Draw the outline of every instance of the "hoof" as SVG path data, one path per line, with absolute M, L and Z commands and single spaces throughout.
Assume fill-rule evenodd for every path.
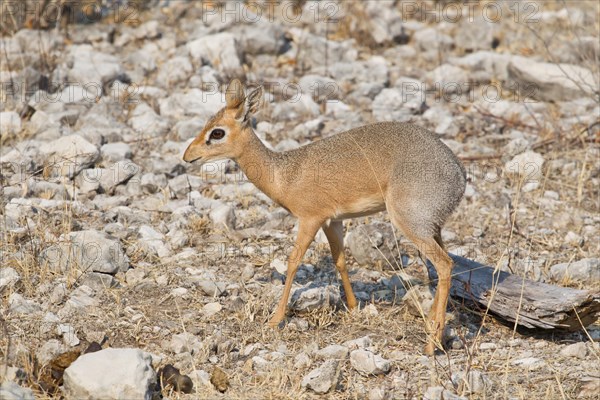
M 282 323 L 283 319 L 276 318 L 272 318 L 267 324 L 267 326 L 274 329 L 278 327 Z
M 347 305 L 349 310 L 353 310 L 357 309 L 358 305 L 358 303 L 355 299 L 352 303 L 352 301 L 347 301 Z
M 424 348 L 424 353 L 428 356 L 434 356 L 436 348 L 435 344 L 431 342 L 430 342 L 426 344 Z

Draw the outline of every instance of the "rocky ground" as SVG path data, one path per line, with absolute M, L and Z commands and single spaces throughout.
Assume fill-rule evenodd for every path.
M 255 131 L 277 150 L 286 150 L 368 122 L 391 119 L 418 123 L 436 132 L 464 161 L 470 179 L 464 199 L 442 233 L 450 251 L 530 279 L 596 291 L 600 289 L 600 202 L 599 9 L 595 2 L 491 2 L 461 6 L 447 2 L 196 2 L 168 1 L 135 3 L 107 1 L 102 17 L 73 1 L 61 21 L 40 7 L 25 20 L 17 9 L 2 9 L 16 18 L 2 26 L 0 128 L 1 201 L 0 342 L 2 398 L 88 397 L 133 398 L 145 397 L 254 399 L 259 398 L 473 399 L 596 398 L 600 392 L 600 323 L 574 333 L 522 331 L 453 300 L 450 305 L 446 352 L 435 357 L 423 356 L 424 327 L 421 315 L 432 301 L 423 264 L 408 241 L 395 237 L 386 214 L 346 221 L 346 245 L 354 291 L 361 302 L 360 311 L 345 311 L 341 286 L 322 233 L 311 247 L 297 275 L 291 307 L 283 327 L 275 330 L 265 327 L 284 286 L 285 260 L 297 228 L 295 220 L 250 184 L 231 161 L 198 166 L 183 163 L 180 155 L 210 116 L 223 105 L 222 90 L 232 77 L 265 86 L 266 94 Z M 157 372 L 166 384 L 156 389 Z

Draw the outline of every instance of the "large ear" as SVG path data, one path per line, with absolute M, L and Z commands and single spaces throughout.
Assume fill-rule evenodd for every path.
M 263 93 L 263 87 L 259 86 L 247 95 L 242 105 L 240 106 L 236 115 L 236 119 L 240 121 L 244 121 L 248 120 L 250 116 L 257 113 L 258 111 Z
M 227 108 L 232 109 L 236 108 L 240 106 L 244 100 L 244 90 L 242 84 L 238 79 L 233 79 L 235 80 L 231 81 L 226 90 L 226 104 Z

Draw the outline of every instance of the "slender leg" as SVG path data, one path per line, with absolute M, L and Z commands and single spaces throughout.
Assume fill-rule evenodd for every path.
M 436 346 L 442 347 L 443 332 L 445 327 L 446 310 L 451 282 L 451 274 L 453 266 L 453 262 L 444 249 L 436 239 L 411 239 L 416 243 L 420 250 L 434 266 L 438 275 L 438 283 L 432 308 L 427 322 L 430 337 L 424 351 L 429 355 L 433 355 Z
M 428 342 L 425 347 L 425 353 L 429 355 L 433 355 L 436 347 L 442 348 L 442 339 L 445 326 L 446 309 L 447 305 L 451 281 L 451 274 L 453 266 L 453 262 L 445 250 L 438 229 L 437 233 L 430 236 L 424 236 L 421 234 L 417 234 L 422 223 L 421 221 L 412 217 L 411 210 L 406 208 L 406 203 L 405 207 L 399 211 L 393 207 L 387 207 L 395 226 L 403 232 L 405 236 L 413 242 L 419 250 L 435 267 L 438 277 L 438 283 L 432 308 L 425 322 L 428 335 Z M 392 199 L 389 204 L 394 204 Z
M 342 221 L 331 221 L 323 225 L 322 228 L 329 242 L 334 262 L 341 276 L 343 286 L 346 296 L 347 302 L 349 309 L 354 309 L 358 304 L 353 292 L 346 267 L 343 243 L 343 225 Z
M 445 303 L 440 296 L 440 290 L 436 290 L 432 307 L 428 316 L 428 323 L 433 325 L 431 331 L 433 332 L 437 330 L 436 325 L 436 316 L 443 312 L 445 321 L 445 312 L 447 305 L 447 298 Z M 437 272 L 438 270 L 437 264 L 438 266 L 440 262 L 445 262 L 446 256 L 445 246 L 444 245 L 441 238 L 441 232 L 439 232 L 434 236 L 434 240 L 443 251 L 442 260 L 429 258 L 430 257 L 440 257 L 437 255 L 429 255 L 436 252 L 436 248 L 432 248 L 428 251 L 422 251 L 426 255 L 429 261 L 433 263 Z M 438 283 L 440 279 L 441 279 L 438 273 Z M 441 327 L 443 332 L 444 326 Z M 452 266 L 449 268 L 452 269 Z
M 288 265 L 284 290 L 283 294 L 279 302 L 275 313 L 268 324 L 272 327 L 276 327 L 284 318 L 293 280 L 299 264 L 321 225 L 322 220 L 299 220 L 299 228 L 294 250 L 292 252 L 288 257 Z

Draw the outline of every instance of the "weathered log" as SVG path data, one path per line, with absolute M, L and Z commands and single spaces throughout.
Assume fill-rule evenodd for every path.
M 525 328 L 576 331 L 596 321 L 600 314 L 600 292 L 567 288 L 529 280 L 503 271 L 496 271 L 492 268 L 462 257 L 450 254 L 455 264 L 453 272 L 450 295 L 478 308 L 481 312 L 485 312 L 489 304 L 489 313 Z M 427 267 L 430 280 L 432 284 L 437 285 L 437 274 L 432 264 L 427 261 Z

